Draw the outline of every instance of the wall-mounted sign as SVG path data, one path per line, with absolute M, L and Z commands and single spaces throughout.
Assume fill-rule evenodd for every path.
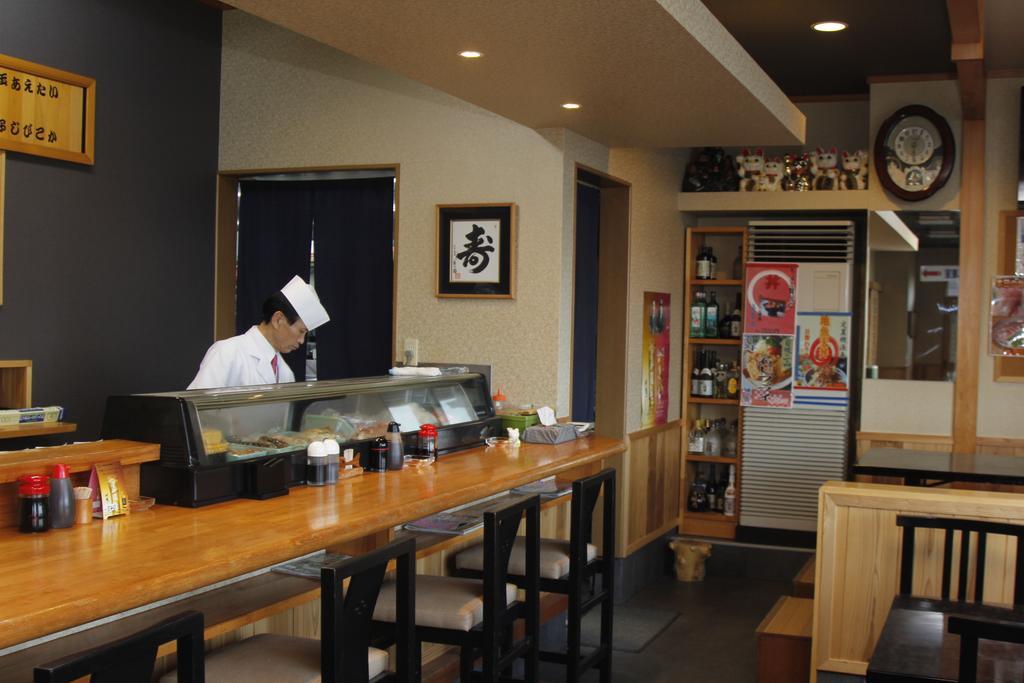
M 929 266 L 923 264 L 920 268 L 920 282 L 946 282 L 959 279 L 959 266 L 941 265 Z
M 94 158 L 95 81 L 89 78 L 0 54 L 0 149 L 48 157 L 79 163 L 93 165 Z

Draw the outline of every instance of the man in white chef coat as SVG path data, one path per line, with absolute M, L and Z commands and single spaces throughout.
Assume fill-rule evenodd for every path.
M 314 289 L 299 276 L 295 276 L 281 291 L 271 296 L 264 302 L 261 321 L 243 334 L 216 342 L 210 348 L 203 359 L 198 372 L 188 389 L 202 389 L 295 382 L 294 374 L 281 355 L 295 350 L 301 346 L 307 333 L 330 320 Z

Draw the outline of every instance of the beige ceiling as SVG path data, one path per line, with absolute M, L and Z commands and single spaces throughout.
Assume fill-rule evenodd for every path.
M 230 0 L 234 7 L 436 88 L 532 128 L 565 127 L 611 147 L 656 147 L 774 145 L 802 144 L 805 123 L 803 115 L 698 0 L 289 0 Z M 471 48 L 485 53 L 481 60 L 464 60 L 456 54 Z M 575 100 L 583 106 L 577 111 L 562 110 L 561 103 Z

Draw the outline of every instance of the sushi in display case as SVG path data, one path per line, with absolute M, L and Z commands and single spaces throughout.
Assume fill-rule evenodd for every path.
M 286 494 L 289 486 L 305 483 L 306 448 L 312 440 L 336 439 L 342 449 L 352 448 L 359 457 L 366 455 L 373 440 L 384 434 L 390 422 L 400 423 L 407 452 L 417 448 L 417 434 L 422 424 L 436 426 L 438 456 L 482 444 L 487 437 L 501 434 L 501 418 L 495 415 L 485 377 L 475 372 L 430 377 L 378 377 L 132 395 L 108 397 L 102 435 L 161 444 L 160 461 L 141 465 L 140 493 L 155 497 L 159 503 L 195 507 L 240 497 L 265 498 Z

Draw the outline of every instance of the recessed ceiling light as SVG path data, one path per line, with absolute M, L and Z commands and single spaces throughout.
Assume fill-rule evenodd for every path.
M 460 56 L 467 59 L 474 59 L 479 58 L 483 56 L 481 52 L 472 50 L 467 50 L 459 53 Z
M 580 109 L 581 105 L 577 103 L 568 102 L 561 105 L 563 109 L 574 110 Z
M 849 26 L 845 22 L 837 21 L 823 21 L 812 24 L 813 29 L 820 32 L 837 32 L 845 29 Z

